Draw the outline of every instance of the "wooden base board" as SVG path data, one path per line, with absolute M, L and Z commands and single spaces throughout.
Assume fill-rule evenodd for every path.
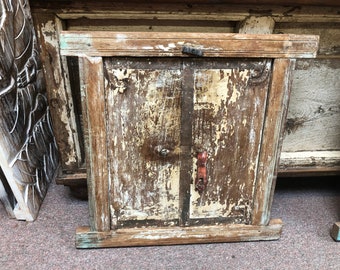
M 283 225 L 281 219 L 274 219 L 266 226 L 236 224 L 208 226 L 187 227 L 147 228 L 139 228 L 119 229 L 116 231 L 101 232 L 91 231 L 89 227 L 78 227 L 76 234 L 76 248 L 101 248 L 116 247 L 139 246 L 164 245 L 193 244 L 232 242 L 252 241 L 273 240 L 278 240 L 281 234 Z
M 323 167 L 299 167 L 283 169 L 281 168 L 278 172 L 278 177 L 282 177 L 286 178 L 291 177 L 312 177 L 329 176 L 340 175 L 340 166 L 335 166 L 337 167 L 329 167 L 331 168 Z

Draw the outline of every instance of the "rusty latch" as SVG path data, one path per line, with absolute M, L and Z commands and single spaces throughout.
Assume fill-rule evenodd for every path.
M 199 152 L 197 156 L 197 175 L 195 181 L 195 190 L 199 192 L 200 194 L 206 189 L 208 181 L 207 176 L 207 168 L 206 166 L 208 158 L 208 154 L 207 151 L 201 151 L 203 152 Z

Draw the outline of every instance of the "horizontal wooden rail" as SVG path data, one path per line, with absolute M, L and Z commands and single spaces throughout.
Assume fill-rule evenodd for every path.
M 195 52 L 200 51 L 199 56 L 212 57 L 253 57 L 276 58 L 315 58 L 318 49 L 319 37 L 315 35 L 270 34 L 237 34 L 215 33 L 191 33 L 145 32 L 121 32 L 99 31 L 63 31 L 60 36 L 60 47 L 62 55 L 71 56 L 125 56 L 146 57 L 173 56 L 177 57 L 190 56 L 187 50 L 182 49 L 187 48 L 191 49 Z M 191 56 L 196 56 L 194 52 Z

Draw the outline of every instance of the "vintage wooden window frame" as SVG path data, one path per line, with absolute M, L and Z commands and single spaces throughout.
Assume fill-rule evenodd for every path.
M 98 31 L 94 32 L 74 31 L 63 31 L 60 36 L 60 51 L 62 56 L 80 56 L 80 67 L 83 104 L 86 104 L 83 115 L 87 140 L 86 146 L 90 218 L 90 228 L 84 227 L 78 228 L 76 236 L 76 247 L 81 248 L 106 247 L 134 245 L 155 245 L 218 242 L 224 242 L 279 239 L 282 227 L 282 220 L 270 220 L 269 215 L 277 171 L 277 167 L 282 139 L 283 124 L 287 109 L 291 83 L 290 76 L 294 66 L 295 58 L 314 58 L 317 52 L 319 37 L 310 35 L 225 34 L 219 33 L 169 33 L 120 32 Z M 196 57 L 183 51 L 184 47 L 191 48 L 200 52 L 200 57 L 272 58 L 273 62 L 271 83 L 269 87 L 265 121 L 263 127 L 262 145 L 259 156 L 259 162 L 254 199 L 254 207 L 250 225 L 224 225 L 185 227 L 161 227 L 148 229 L 142 228 L 111 230 L 110 223 L 110 218 L 108 174 L 106 150 L 105 107 L 103 69 L 103 57 L 127 56 L 144 57 Z

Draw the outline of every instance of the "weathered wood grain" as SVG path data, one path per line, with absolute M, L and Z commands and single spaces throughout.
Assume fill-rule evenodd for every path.
M 181 152 L 180 159 L 181 165 L 180 169 L 179 186 L 179 197 L 180 215 L 179 226 L 186 226 L 190 224 L 190 203 L 191 193 L 190 191 L 191 187 L 194 183 L 194 179 L 192 178 L 192 174 L 195 169 L 191 161 L 193 153 L 192 149 L 193 143 L 192 133 L 193 129 L 193 122 L 194 96 L 194 91 L 193 87 L 194 81 L 194 76 L 191 63 L 186 61 L 183 64 L 183 71 L 182 69 L 183 76 L 182 91 L 181 100 L 182 98 L 181 107 Z
M 256 178 L 257 162 L 266 107 L 268 85 L 270 78 L 271 61 L 211 60 L 185 60 L 183 75 L 181 77 L 182 61 L 176 60 L 164 60 L 154 61 L 138 59 L 125 60 L 118 57 L 116 61 L 105 60 L 107 115 L 109 163 L 111 174 L 110 198 L 112 226 L 123 226 L 124 221 L 134 220 L 152 222 L 152 220 L 174 221 L 178 219 L 177 213 L 190 208 L 189 218 L 224 218 L 233 223 L 249 223 L 252 211 L 251 207 Z M 195 191 L 194 185 L 190 185 L 190 179 L 195 179 L 194 170 L 196 159 L 190 157 L 203 149 L 209 153 L 208 188 L 201 196 Z M 181 106 L 180 93 L 189 93 L 193 83 L 194 94 L 185 105 Z M 180 162 L 185 169 L 185 177 L 179 177 L 179 156 L 187 157 Z M 178 199 L 178 181 L 183 188 L 186 181 L 189 185 Z M 186 191 L 191 193 L 190 201 L 185 201 Z M 191 220 L 185 220 L 182 216 L 182 222 L 189 224 Z M 184 202 L 191 204 L 189 208 Z M 183 152 L 188 151 L 189 156 Z M 240 66 L 244 67 L 239 71 Z
M 102 58 L 98 57 L 92 58 L 80 58 L 82 93 L 83 102 L 88 110 L 84 112 L 84 125 L 88 133 L 86 133 L 86 159 L 88 178 L 89 205 L 91 229 L 95 231 L 106 231 L 110 230 L 109 190 L 108 174 L 107 151 L 106 123 L 104 78 Z
M 182 65 L 171 59 L 152 61 L 148 59 L 125 59 L 105 59 L 105 91 L 108 146 L 107 144 L 110 170 L 110 200 L 112 227 L 124 223 L 124 221 L 159 220 L 166 223 L 178 219 L 179 207 L 179 182 L 181 142 L 180 138 L 181 130 L 180 124 L 181 112 L 181 85 L 183 81 L 180 70 Z
M 246 34 L 272 34 L 275 26 L 275 22 L 273 18 L 270 16 L 249 16 L 244 20 L 238 23 L 237 27 L 236 32 Z
M 67 26 L 64 30 L 71 31 L 104 31 L 127 32 L 135 31 L 136 32 L 188 32 L 190 33 L 195 32 L 204 33 L 211 32 L 230 33 L 234 32 L 235 22 L 217 20 L 219 21 L 209 20 L 211 21 L 189 20 L 182 21 L 178 20 L 155 20 L 151 18 L 145 19 L 127 19 L 123 18 L 119 19 L 96 19 L 81 18 L 73 20 L 74 19 L 67 20 Z
M 281 152 L 280 160 L 279 175 L 282 176 L 307 176 L 330 175 L 334 175 L 339 174 L 340 170 L 340 151 L 332 150 L 327 151 L 308 151 L 286 152 Z
M 209 35 L 201 39 L 211 46 L 220 45 L 221 58 L 209 58 L 201 48 L 190 46 L 183 41 L 184 33 L 156 33 L 145 38 L 145 33 L 105 33 L 109 38 L 104 42 L 97 37 L 104 38 L 103 32 L 94 33 L 72 33 L 74 40 L 78 34 L 83 38 L 88 34 L 96 35 L 101 47 L 112 39 L 115 47 L 110 46 L 94 54 L 114 57 L 91 57 L 92 53 L 84 51 L 78 55 L 78 45 L 72 42 L 69 53 L 82 56 L 80 72 L 82 76 L 85 137 L 87 141 L 87 161 L 89 173 L 91 232 L 79 233 L 79 239 L 85 242 L 83 247 L 94 247 L 132 245 L 141 245 L 253 240 L 269 240 L 266 235 L 258 235 L 262 230 L 271 229 L 269 215 L 282 137 L 283 123 L 287 111 L 291 74 L 295 61 L 288 58 L 275 59 L 272 67 L 272 59 L 240 59 L 245 56 L 243 49 L 256 48 L 259 44 L 265 46 L 267 39 L 277 38 L 279 42 L 292 44 L 291 36 L 238 34 L 232 35 Z M 207 157 L 205 172 L 206 188 L 195 190 L 195 176 L 198 172 L 197 154 L 205 152 Z M 225 46 L 231 40 L 242 40 L 250 43 L 233 55 Z M 135 241 L 139 230 L 149 234 L 148 226 L 156 234 L 151 236 L 153 241 L 144 238 Z M 205 224 L 210 224 L 211 228 L 220 232 L 201 235 Z M 150 45 L 157 38 L 169 45 L 160 48 Z M 185 51 L 178 53 L 167 53 L 177 46 L 172 44 L 181 44 Z M 65 54 L 65 38 L 69 33 L 64 32 L 61 41 L 61 51 Z M 247 227 L 249 231 L 245 238 L 240 238 L 238 233 Z M 120 57 L 132 52 L 132 48 L 137 49 L 129 58 Z M 255 56 L 274 55 L 263 51 Z M 190 34 L 191 39 L 200 38 L 200 34 Z M 132 46 L 127 50 L 126 36 Z M 91 37 L 86 46 L 93 46 Z M 305 48 L 304 55 L 309 55 L 310 50 Z M 227 56 L 238 56 L 234 59 L 226 59 Z M 181 239 L 184 230 L 188 235 Z M 123 234 L 130 230 L 125 238 Z
M 275 34 L 278 33 L 285 34 L 287 33 L 291 34 L 314 35 L 318 35 L 320 38 L 318 53 L 318 58 L 330 58 L 328 59 L 340 58 L 340 46 L 339 42 L 340 38 L 340 22 L 334 22 L 330 20 L 322 23 L 312 22 L 301 22 L 297 24 L 292 22 L 288 23 L 283 23 L 277 22 L 273 33 Z M 340 61 L 336 59 L 334 61 L 334 65 Z M 334 60 L 329 60 L 331 64 Z M 317 61 L 313 60 L 312 63 Z M 308 62 L 307 58 L 305 62 Z M 300 69 L 302 67 L 297 67 Z
M 340 59 L 327 60 L 325 59 L 307 59 L 298 61 L 293 76 L 291 99 L 286 125 L 286 132 L 283 147 L 283 152 L 291 152 L 332 151 L 340 150 L 340 83 L 339 79 L 340 69 Z
M 291 75 L 296 61 L 292 59 L 275 59 L 273 64 L 272 79 L 268 94 L 268 105 L 266 113 L 261 144 L 261 149 L 259 155 L 259 165 L 257 176 L 257 182 L 255 190 L 252 218 L 252 224 L 261 225 L 265 225 L 269 223 L 270 212 L 277 173 L 277 168 L 279 160 L 283 137 L 284 123 L 288 108 L 288 104 L 291 87 Z
M 340 70 L 340 63 L 339 59 L 302 59 L 297 61 L 296 69 L 293 74 L 293 78 L 291 98 L 285 129 L 285 134 L 280 162 L 280 175 L 288 173 L 298 169 L 302 172 L 303 167 L 307 173 L 307 171 L 313 172 L 317 175 L 323 171 L 336 170 L 340 163 L 340 106 L 340 86 L 338 78 Z
M 324 6 L 322 5 L 331 6 L 338 6 L 340 5 L 337 0 L 295 0 L 297 1 L 289 0 L 244 0 L 241 4 L 250 4 L 265 5 L 269 4 L 282 5 L 315 5 Z M 54 0 L 53 2 L 56 6 L 61 5 L 68 7 L 76 6 L 78 5 L 74 4 L 80 1 L 67 1 L 66 4 L 64 0 Z M 219 0 L 193 0 L 189 3 L 194 4 L 219 4 L 222 2 Z M 165 4 L 174 3 L 178 4 L 183 2 L 179 0 L 151 0 L 147 3 L 161 3 Z M 240 2 L 236 0 L 225 0 L 224 3 L 229 4 L 239 4 Z M 100 7 L 103 3 L 107 3 L 107 1 L 100 0 L 102 1 L 96 1 Z M 114 0 L 116 1 L 109 1 L 113 5 L 119 3 L 123 3 L 120 1 Z M 41 0 L 34 1 L 39 4 L 46 2 Z M 136 4 L 140 1 L 129 1 L 133 4 Z M 90 0 L 86 2 L 91 2 Z
M 196 4 L 162 2 L 162 3 L 149 2 L 147 3 L 139 1 L 135 2 L 107 1 L 69 1 L 65 2 L 45 1 L 38 0 L 32 2 L 33 10 L 39 13 L 55 13 L 58 17 L 71 23 L 70 28 L 74 24 L 79 26 L 81 25 L 74 20 L 87 18 L 93 20 L 92 23 L 97 24 L 96 19 L 100 20 L 102 25 L 104 20 L 118 19 L 124 19 L 128 25 L 130 20 L 134 21 L 143 20 L 149 20 L 149 26 L 156 26 L 163 23 L 170 25 L 175 22 L 192 21 L 196 21 L 200 23 L 203 21 L 231 21 L 238 22 L 243 20 L 250 16 L 270 16 L 277 22 L 339 22 L 340 20 L 337 7 L 297 5 L 295 2 L 293 5 L 275 5 L 273 2 L 266 5 L 252 5 L 243 3 L 232 4 L 225 2 L 226 1 L 213 4 L 203 2 Z
M 252 5 L 219 3 L 212 5 L 203 1 L 198 3 L 189 5 L 181 3 L 160 2 L 144 3 L 140 2 L 128 3 L 117 1 L 70 1 L 66 2 L 34 1 L 32 5 L 37 17 L 47 13 L 53 14 L 64 22 L 66 30 L 90 30 L 139 31 L 152 32 L 156 31 L 189 32 L 235 32 L 234 28 L 237 23 L 251 17 L 259 19 L 270 18 L 275 21 L 275 33 L 314 34 L 320 35 L 320 47 L 318 51 L 318 58 L 326 58 L 331 62 L 339 58 L 338 39 L 340 18 L 336 7 L 323 6 L 323 2 L 318 6 L 308 6 L 306 2 L 299 6 L 275 5 L 268 4 L 264 5 Z M 309 137 L 325 138 L 325 141 L 330 142 L 329 137 L 333 132 L 324 132 L 328 129 L 318 129 L 326 122 L 314 121 L 309 124 L 299 127 L 300 131 L 304 130 Z M 304 82 L 309 80 L 308 72 L 302 76 L 295 76 L 294 81 L 300 80 L 302 84 L 293 85 L 292 95 L 299 92 L 308 93 L 309 88 L 304 86 Z M 329 90 L 319 92 L 323 94 L 337 90 L 331 84 L 336 84 L 337 80 L 327 80 L 328 85 L 323 85 L 326 81 L 320 80 L 320 88 Z M 335 115 L 329 122 L 336 126 L 339 121 Z M 65 104 L 64 110 L 73 112 L 73 108 Z M 294 110 L 300 107 L 300 103 L 296 105 L 289 105 Z M 290 141 L 294 141 L 294 133 L 284 139 L 290 138 Z M 281 171 L 288 172 L 282 163 Z M 328 165 L 324 162 L 323 169 L 328 170 Z M 336 146 L 331 145 L 330 149 L 337 150 Z M 312 126 L 317 128 L 316 130 L 309 128 Z M 302 142 L 297 139 L 295 143 Z M 292 164 L 296 167 L 300 164 Z M 313 144 L 306 144 L 307 147 Z M 305 165 L 301 164 L 301 168 Z
M 61 166 L 63 170 L 75 170 L 82 165 L 83 159 L 80 148 L 80 140 L 78 132 L 80 128 L 76 122 L 75 107 L 70 86 L 68 68 L 65 57 L 60 56 L 59 51 L 59 33 L 62 29 L 62 22 L 54 14 L 48 13 L 40 13 L 38 14 L 33 12 L 33 16 L 38 36 L 39 43 L 41 44 L 41 57 L 46 78 L 46 87 L 47 95 L 51 110 L 51 116 L 55 129 L 55 137 L 59 149 L 61 161 Z M 79 91 L 79 89 L 71 89 L 74 91 Z
M 251 218 L 254 188 L 256 184 L 257 158 L 259 153 L 266 107 L 271 105 L 267 105 L 267 94 L 270 78 L 271 60 L 241 60 L 237 61 L 227 59 L 211 61 L 209 64 L 206 59 L 197 65 L 193 65 L 195 79 L 194 84 L 193 139 L 193 152 L 208 151 L 208 163 L 207 167 L 208 183 L 207 189 L 201 194 L 195 192 L 193 184 L 191 190 L 190 218 L 225 218 L 234 223 L 249 223 Z M 196 163 L 197 159 L 193 157 L 192 166 Z
M 220 225 L 184 227 L 156 228 L 158 227 L 142 228 L 120 229 L 116 231 L 104 232 L 95 232 L 86 227 L 81 227 L 77 229 L 76 236 L 76 248 L 100 248 L 115 247 L 138 246 L 186 244 L 199 244 L 208 243 L 231 242 L 270 240 L 276 240 L 280 237 L 282 229 L 282 221 L 278 219 L 273 219 L 267 226 L 245 225 Z
M 270 35 L 262 34 L 255 35 L 239 34 L 203 33 L 205 34 L 193 33 L 170 33 L 122 32 L 108 32 L 106 31 L 80 32 L 63 31 L 60 35 L 60 49 L 62 55 L 92 56 L 185 56 L 182 51 L 184 46 L 192 47 L 201 50 L 206 57 L 258 57 L 275 58 L 279 57 L 283 58 L 287 57 L 300 58 L 315 57 L 318 46 L 318 36 L 290 35 Z

